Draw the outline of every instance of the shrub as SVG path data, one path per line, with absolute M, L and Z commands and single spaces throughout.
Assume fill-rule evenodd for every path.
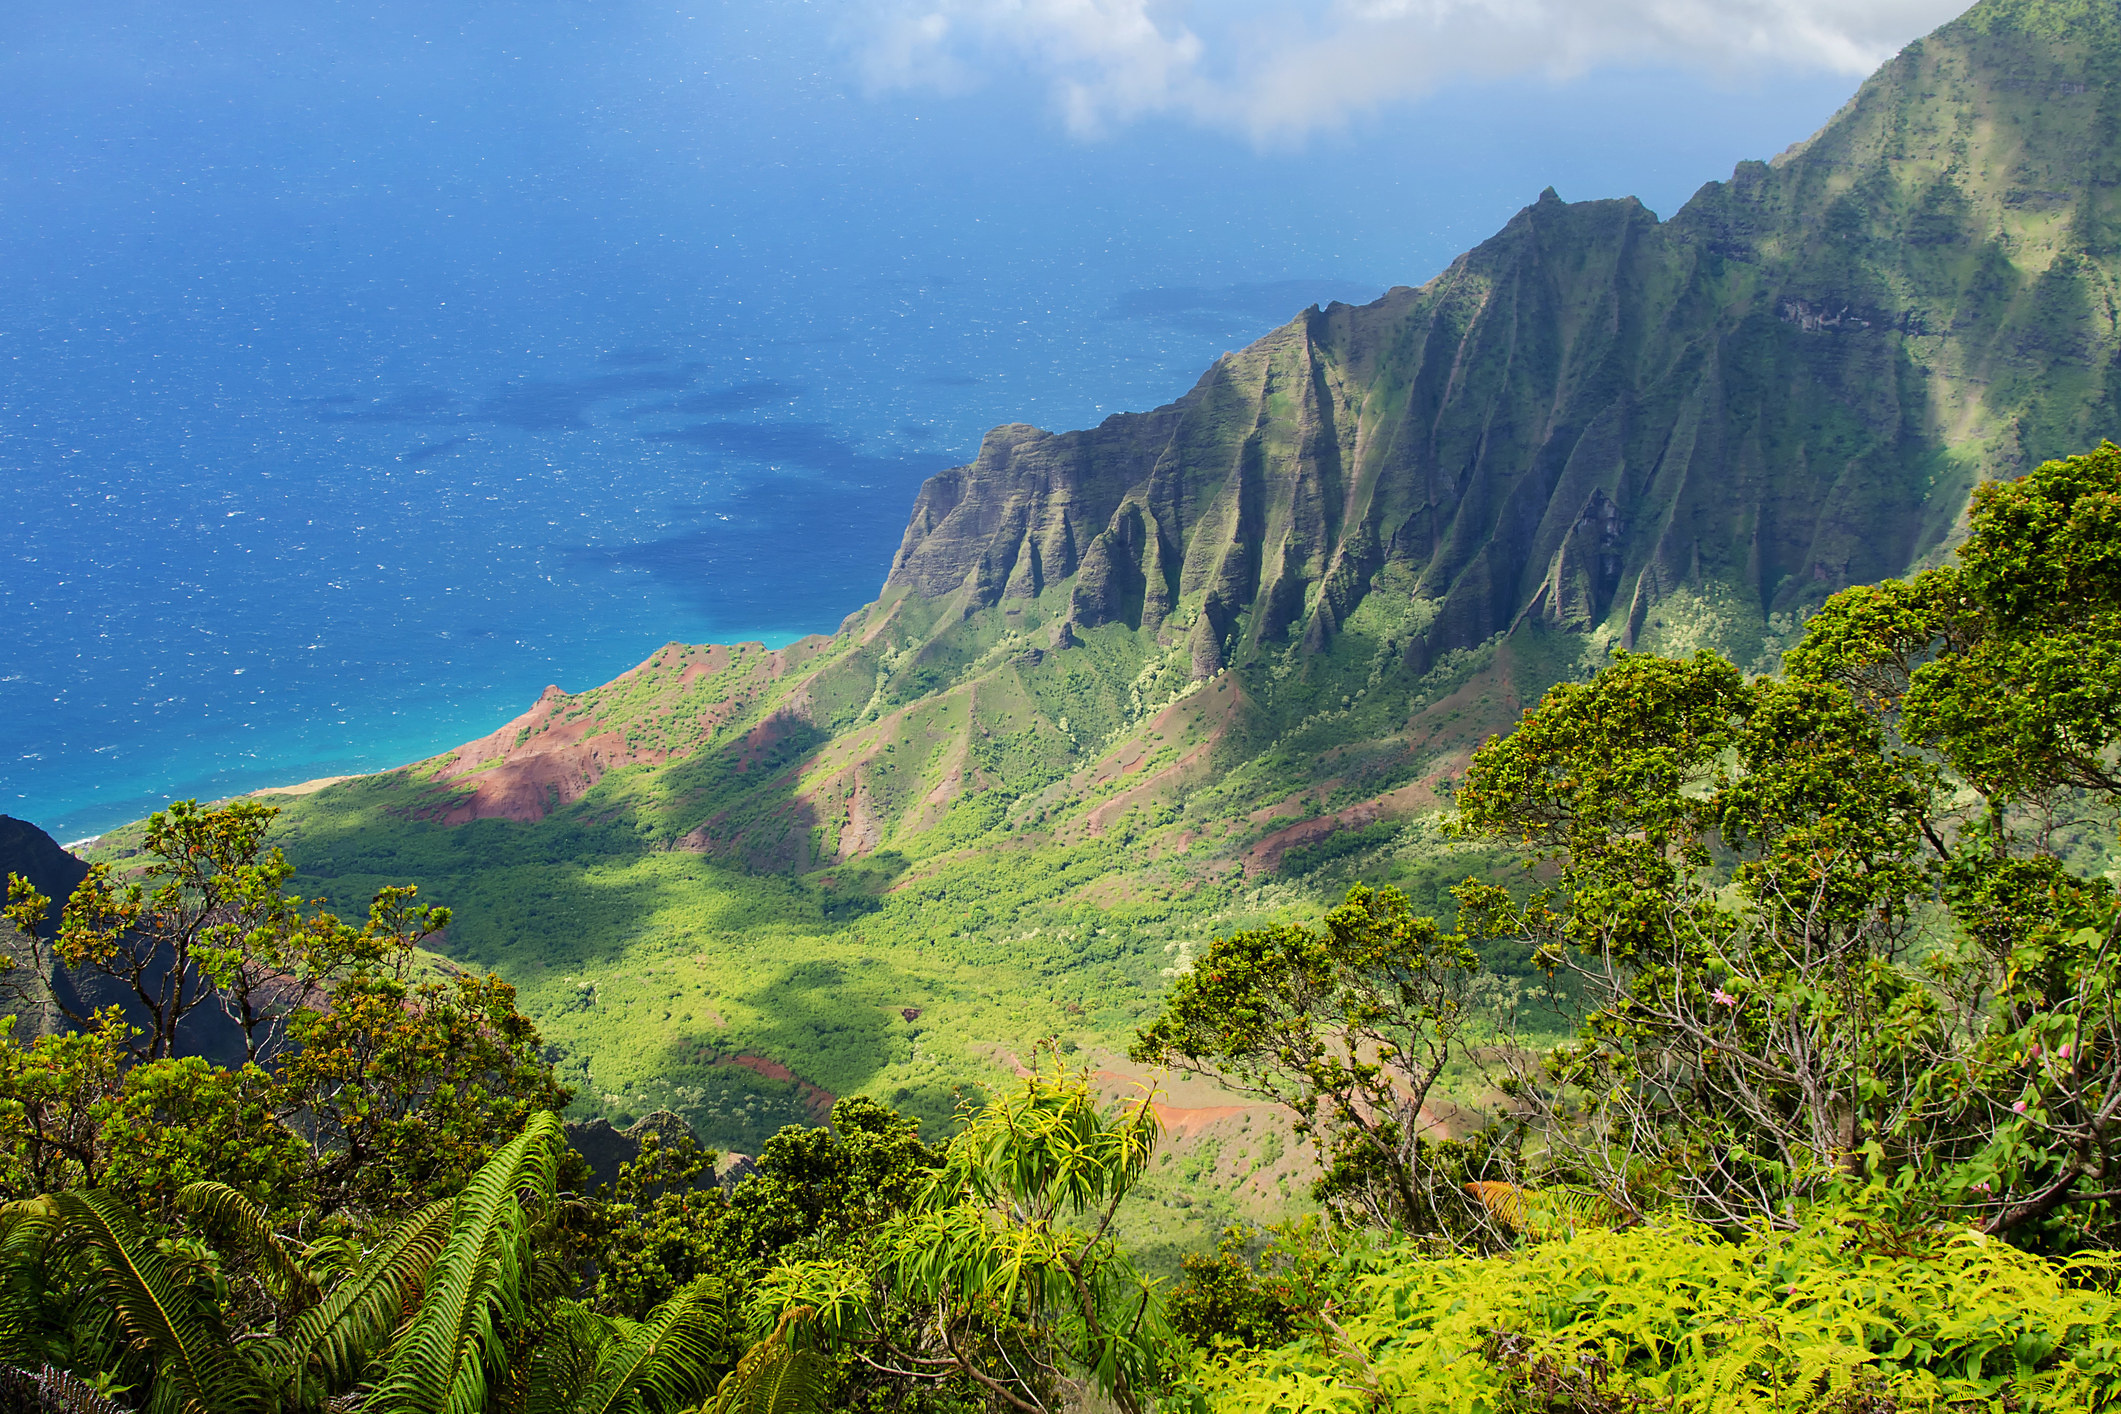
M 1498 1256 L 1433 1259 L 1400 1247 L 1354 1283 L 1353 1314 L 1325 1309 L 1306 1337 L 1273 1350 L 1232 1355 L 1204 1373 L 1212 1408 L 1230 1411 L 1482 1411 L 1713 1411 L 1718 1414 L 1800 1410 L 1906 1414 L 1944 1409 L 2079 1410 L 2121 1404 L 2121 1302 L 2103 1286 L 2117 1266 L 2105 1257 L 2053 1262 L 1966 1229 L 1898 1228 L 1853 1209 L 1821 1209 L 1795 1230 L 1760 1230 L 1736 1242 L 1689 1221 L 1659 1221 L 1624 1231 L 1589 1230 Z

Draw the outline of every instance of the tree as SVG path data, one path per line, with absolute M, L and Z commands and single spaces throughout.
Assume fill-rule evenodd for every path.
M 1577 1039 L 1515 1089 L 1556 1171 L 1590 1178 L 1624 1211 L 1673 1193 L 1713 1217 L 1789 1219 L 1793 1205 L 1858 1177 L 1929 1186 L 1993 1232 L 2019 1229 L 2066 1205 L 2085 1205 L 2078 1239 L 2103 1222 L 2121 1182 L 2121 1004 L 2115 997 L 2116 894 L 2109 880 L 2073 870 L 2065 852 L 2097 865 L 2105 853 L 2084 822 L 2112 813 L 2121 703 L 2121 450 L 2110 446 L 1977 491 L 1958 565 L 1834 596 L 1789 656 L 1786 680 L 1747 680 L 1712 654 L 1681 662 L 1624 653 L 1590 683 L 1556 686 L 1513 734 L 1479 750 L 1459 796 L 1461 829 L 1517 844 L 1554 865 L 1556 882 L 1524 904 L 1477 880 L 1457 891 L 1473 932 L 1530 944 L 1547 967 L 1575 972 L 1591 1002 Z
M 729 1243 L 733 1257 L 763 1262 L 805 1239 L 833 1242 L 866 1235 L 918 1203 L 943 1155 L 920 1140 L 919 1122 L 863 1095 L 836 1100 L 827 1127 L 785 1126 L 760 1149 L 756 1176 L 741 1185 L 731 1204 Z
M 725 1233 L 730 1224 L 728 1194 L 715 1182 L 714 1151 L 702 1149 L 687 1133 L 670 1142 L 652 1131 L 642 1137 L 639 1157 L 621 1167 L 615 1183 L 598 1200 L 580 1205 L 568 1224 L 576 1250 L 575 1259 L 593 1282 L 595 1306 L 603 1312 L 637 1319 L 696 1277 L 724 1271 L 729 1265 Z
M 1136 1060 L 1212 1076 L 1229 1087 L 1288 1107 L 1331 1165 L 1327 1192 L 1345 1194 L 1374 1222 L 1418 1232 L 1441 1231 L 1456 1187 L 1436 1182 L 1434 1122 L 1423 1110 L 1475 1011 L 1471 1003 L 1480 961 L 1459 936 L 1443 934 L 1432 919 L 1415 917 L 1398 891 L 1357 885 L 1317 930 L 1287 924 L 1219 939 L 1174 984 L 1161 1014 L 1141 1032 L 1131 1052 Z
M 1994 1232 L 2062 1221 L 2055 1241 L 2121 1240 L 2121 953 L 2121 904 L 2109 869 L 2121 792 L 2121 448 L 2106 442 L 2089 454 L 2045 463 L 2020 480 L 1977 487 L 1970 510 L 1971 532 L 1954 566 L 1837 595 L 1813 621 L 1790 662 L 1791 676 L 1842 687 L 1901 739 L 1931 756 L 1972 799 L 1963 828 L 1932 840 L 1942 860 L 1940 892 L 1959 928 L 1959 953 L 1945 979 L 1978 1020 L 1951 1066 L 1938 1068 L 1923 1096 L 1932 1137 L 1932 1172 Z
M 224 952 L 258 929 L 279 901 L 278 886 L 290 871 L 276 852 L 261 859 L 263 833 L 275 812 L 247 800 L 216 810 L 202 810 L 193 801 L 181 801 L 149 818 L 144 845 L 150 859 L 138 876 L 120 885 L 108 864 L 95 865 L 66 904 L 54 953 L 58 962 L 108 978 L 131 995 L 131 1004 L 144 1022 L 137 1050 L 145 1060 L 175 1055 L 180 1025 L 193 1010 L 215 998 L 214 986 L 203 965 L 202 954 Z M 86 1027 L 89 1018 L 68 1013 L 76 1027 Z
M 9 1198 L 27 1198 L 76 1186 L 93 1187 L 102 1184 L 109 1150 L 103 1130 L 109 1107 L 119 1092 L 125 1067 L 124 1028 L 115 1017 L 107 1017 L 94 1030 L 39 1037 L 25 1047 L 8 1037 L 0 1045 L 0 1193 Z
M 533 1112 L 563 1107 L 569 1097 L 543 1057 L 537 1032 L 500 979 L 454 973 L 413 981 L 418 946 L 448 924 L 449 910 L 422 905 L 413 886 L 383 888 L 358 929 L 283 892 L 292 866 L 263 840 L 274 811 L 245 800 L 206 810 L 187 800 L 150 819 L 144 868 L 127 881 L 98 866 L 68 900 L 55 959 L 122 982 L 149 1031 L 130 1026 L 117 1007 L 74 1019 L 79 1030 L 21 1046 L 0 1042 L 0 1188 L 21 1196 L 104 1185 L 160 1214 L 186 1183 L 206 1176 L 228 1181 L 297 1223 L 388 1218 L 458 1189 Z M 216 999 L 242 1031 L 249 1060 L 235 1070 L 172 1054 L 186 1016 Z M 9 920 L 33 933 L 49 903 L 19 878 L 10 884 Z
M 285 1201 L 303 1189 L 306 1170 L 304 1148 L 281 1122 L 271 1077 L 253 1066 L 230 1071 L 190 1057 L 127 1065 L 127 1027 L 107 1015 L 94 1031 L 40 1037 L 27 1047 L 0 1040 L 0 1199 L 26 1199 L 71 1188 L 106 1188 L 160 1220 L 169 1218 L 178 1193 L 193 1181 L 215 1178 L 236 1186 L 257 1201 Z
M 755 1283 L 748 1303 L 753 1333 L 785 1330 L 793 1312 L 809 1312 L 799 1326 L 875 1375 L 915 1385 L 966 1381 L 1003 1406 L 1032 1414 L 1057 1408 L 1061 1392 L 1085 1377 L 1124 1410 L 1137 1411 L 1161 1377 L 1170 1336 L 1154 1293 L 1119 1250 L 1110 1233 L 1113 1216 L 1152 1155 L 1160 1128 L 1148 1096 L 1103 1115 L 1084 1075 L 1060 1067 L 1031 1077 L 966 1119 L 917 1204 L 835 1253 L 784 1260 Z
M 1497 885 L 1471 882 L 1458 889 L 1462 918 L 1478 935 L 1527 942 L 1548 967 L 1571 970 L 1593 1005 L 1576 1045 L 1560 1048 L 1515 1091 L 1539 1122 L 1539 1145 L 1552 1161 L 1565 1157 L 1627 1212 L 1673 1190 L 1722 1218 L 1767 1213 L 1838 1180 L 1856 1154 L 1898 1132 L 1938 1020 L 1930 994 L 1905 964 L 1926 875 L 1913 855 L 1935 794 L 1922 764 L 1888 750 L 1878 726 L 1842 694 L 1807 684 L 1749 683 L 1713 654 L 1682 662 L 1624 654 L 1591 683 L 1557 686 L 1515 732 L 1480 749 L 1458 795 L 1460 829 L 1510 839 L 1558 865 L 1558 881 L 1521 904 Z
M 570 1096 L 544 1059 L 536 1026 L 514 1008 L 515 990 L 494 976 L 455 975 L 415 983 L 381 971 L 357 970 L 335 983 L 323 1009 L 296 1012 L 289 1026 L 290 1043 L 273 1074 L 278 1106 L 288 1125 L 303 1136 L 310 1155 L 307 1199 L 317 1213 L 396 1213 L 457 1189 L 486 1161 L 500 1137 L 516 1131 L 537 1111 L 563 1108 Z
M 267 849 L 263 838 L 278 810 L 242 799 L 207 809 L 187 799 L 149 817 L 143 847 L 149 862 L 122 881 L 108 864 L 94 865 L 66 903 L 56 941 L 47 947 L 39 935 L 50 904 L 25 879 L 9 877 L 7 917 L 23 935 L 41 974 L 61 964 L 113 982 L 141 1023 L 133 1048 L 142 1060 L 176 1055 L 183 1020 L 204 1004 L 217 1001 L 243 1034 L 247 1061 L 258 1062 L 272 1054 L 290 1017 L 316 1007 L 333 981 L 351 968 L 401 964 L 417 944 L 448 926 L 449 910 L 418 905 L 414 886 L 388 887 L 377 896 L 364 927 L 355 929 L 328 913 L 306 911 L 302 901 L 281 891 L 294 869 L 277 848 Z M 60 1005 L 77 1030 L 92 1026 L 93 1017 Z

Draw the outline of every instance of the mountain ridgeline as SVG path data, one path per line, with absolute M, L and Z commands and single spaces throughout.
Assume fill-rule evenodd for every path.
M 1214 366 L 1176 403 L 1057 435 L 1019 424 L 990 432 L 975 460 L 924 485 L 880 598 L 838 633 L 779 652 L 668 649 L 614 686 L 576 697 L 552 691 L 531 715 L 440 766 L 434 818 L 537 817 L 588 792 L 614 764 L 676 769 L 641 822 L 650 835 L 781 871 L 839 861 L 928 831 L 962 796 L 1002 788 L 1017 823 L 1087 804 L 1110 752 L 1169 757 L 1161 789 L 1137 783 L 1128 803 L 1148 805 L 1229 781 L 1204 828 L 1285 797 L 1298 777 L 1390 792 L 1441 774 L 1553 680 L 1595 668 L 1612 648 L 1714 649 L 1766 670 L 1808 610 L 1841 586 L 1899 574 L 1949 550 L 1971 486 L 2120 433 L 2121 17 L 2111 0 L 1991 0 L 1892 59 L 1813 139 L 1704 188 L 1668 222 L 1631 199 L 1567 203 L 1550 191 L 1424 287 L 1395 289 L 1370 306 L 1315 309 Z M 1228 671 L 1220 696 L 1156 725 L 1194 687 Z M 1255 768 L 1273 744 L 1289 746 L 1285 770 Z
M 1531 620 L 1635 643 L 1659 602 L 1680 591 L 1711 599 L 1733 640 L 1759 639 L 1775 613 L 1800 613 L 1838 587 L 1897 574 L 1945 544 L 1975 478 L 2009 476 L 2121 429 L 2114 288 L 2121 140 L 2115 5 L 1987 5 L 1899 54 L 1813 140 L 1707 187 L 1665 223 L 1632 199 L 1565 203 L 1551 191 L 1429 283 L 1360 307 L 1317 309 L 1216 366 L 1178 403 L 1069 434 L 998 428 L 970 466 L 936 476 L 922 492 L 886 589 L 983 610 L 1068 585 L 1067 625 L 1187 629 L 1196 677 L 1294 642 L 1322 647 L 1392 565 L 1435 613 L 1404 646 L 1413 669 Z
M 501 969 L 611 1114 L 666 1106 L 737 1146 L 856 1087 L 934 1097 L 1030 1035 L 1120 1040 L 1200 937 L 1312 902 L 1353 877 L 1401 883 L 1423 908 L 1449 909 L 1447 884 L 1485 866 L 1420 822 L 1447 802 L 1470 751 L 1560 680 L 1591 674 L 1617 649 L 1722 651 L 1743 668 L 1772 671 L 1808 612 L 1841 586 L 1901 574 L 1950 553 L 1973 486 L 2121 434 L 2121 12 L 2113 0 L 1989 0 L 1888 62 L 1813 139 L 1704 189 L 1665 222 L 1632 199 L 1567 203 L 1550 191 L 1424 286 L 1312 311 L 1216 364 L 1176 403 L 1064 434 L 1011 424 L 989 434 L 975 460 L 924 485 L 880 598 L 825 635 L 784 647 L 669 645 L 614 682 L 574 695 L 555 688 L 495 734 L 424 763 L 284 800 L 283 838 L 309 883 L 353 907 L 379 882 L 410 877 L 456 909 L 451 955 Z

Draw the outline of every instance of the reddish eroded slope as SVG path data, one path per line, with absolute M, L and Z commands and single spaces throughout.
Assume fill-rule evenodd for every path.
M 828 1119 L 837 1097 L 834 1093 L 802 1077 L 777 1060 L 753 1053 L 716 1054 L 711 1048 L 701 1047 L 694 1057 L 701 1064 L 742 1068 L 769 1079 L 793 1083 L 796 1087 L 806 1111 L 814 1124 L 824 1124 Z
M 1030 802 L 1033 809 L 1072 799 L 1095 799 L 1077 830 L 1101 836 L 1130 809 L 1179 799 L 1214 776 L 1217 750 L 1249 704 L 1243 687 L 1234 674 L 1220 673 L 1162 709 L 1091 764 L 1043 791 Z
M 1445 803 L 1435 792 L 1435 774 L 1331 813 L 1307 819 L 1269 833 L 1245 851 L 1241 864 L 1247 877 L 1276 871 L 1288 850 L 1323 839 L 1343 829 L 1364 827 L 1380 820 L 1398 820 L 1442 808 Z
M 528 711 L 491 734 L 433 759 L 430 780 L 447 792 L 443 801 L 417 812 L 447 825 L 491 818 L 533 822 L 583 797 L 612 769 L 639 764 L 653 765 L 691 754 L 749 716 L 779 679 L 808 661 L 810 641 L 771 652 L 758 643 L 702 646 L 666 645 L 627 673 L 587 693 L 569 694 L 551 685 Z
M 1100 1052 L 1091 1079 L 1100 1097 L 1110 1105 L 1136 1101 L 1146 1088 L 1157 1093 L 1152 1105 L 1163 1132 L 1160 1148 L 1174 1160 L 1184 1160 L 1212 1144 L 1212 1175 L 1202 1174 L 1204 1181 L 1228 1191 L 1244 1213 L 1256 1219 L 1284 1214 L 1291 1195 L 1306 1190 L 1321 1172 L 1314 1149 L 1293 1131 L 1290 1113 L 1275 1104 L 1229 1091 L 1205 1079 L 1142 1068 L 1121 1057 Z
M 532 822 L 583 796 L 611 766 L 664 758 L 660 752 L 644 756 L 629 746 L 624 736 L 592 718 L 569 719 L 568 709 L 575 700 L 556 686 L 548 686 L 530 710 L 490 735 L 459 748 L 442 763 L 440 779 L 450 785 L 467 785 L 471 788 L 435 818 L 442 824 L 458 824 L 485 817 Z
M 1437 789 L 1445 777 L 1462 777 L 1475 749 L 1491 737 L 1513 730 L 1530 700 L 1536 702 L 1544 686 L 1528 691 L 1518 682 L 1523 672 L 1507 639 L 1498 648 L 1494 662 L 1447 695 L 1413 713 L 1403 734 L 1411 753 L 1434 762 L 1420 779 L 1329 813 L 1297 821 L 1263 835 L 1244 852 L 1241 866 L 1248 877 L 1274 872 L 1290 849 L 1322 840 L 1343 829 L 1359 829 L 1381 820 L 1400 820 L 1449 806 Z M 1322 799 L 1337 782 L 1329 780 L 1249 816 L 1255 825 L 1303 809 L 1306 798 Z
M 943 691 L 894 708 L 872 722 L 843 731 L 798 764 L 788 778 L 788 795 L 773 818 L 802 826 L 802 841 L 791 831 L 772 847 L 730 836 L 724 814 L 711 817 L 679 843 L 683 847 L 738 854 L 765 868 L 785 868 L 792 864 L 840 862 L 874 851 L 894 836 L 916 834 L 939 823 L 962 797 L 999 784 L 993 773 L 977 764 L 977 746 L 1011 733 L 1058 734 L 1027 693 L 1014 666 L 1004 666 Z M 794 858 L 796 844 L 806 848 L 812 826 L 821 830 L 815 860 Z

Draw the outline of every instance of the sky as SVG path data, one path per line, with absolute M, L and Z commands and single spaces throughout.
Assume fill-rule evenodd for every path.
M 831 630 L 880 586 L 921 479 L 972 456 L 985 429 L 1012 420 L 1065 429 L 1180 395 L 1210 361 L 1324 299 L 1363 300 L 1428 278 L 1552 184 L 1568 200 L 1634 194 L 1667 216 L 1703 184 L 1816 130 L 1879 59 L 1947 17 L 1949 6 L 1684 0 L 1200 0 L 869 0 L 674 3 L 670 0 L 222 0 L 210 7 L 90 0 L 19 9 L 0 32 L 0 810 L 79 837 L 164 802 L 399 764 L 494 730 L 547 686 L 593 687 L 670 640 L 788 639 Z
M 840 34 L 866 84 L 877 90 L 905 88 L 964 94 L 1004 74 L 1029 76 L 1070 134 L 1109 137 L 1146 116 L 1169 116 L 1268 146 L 1291 146 L 1370 117 L 1403 113 L 1445 87 L 1566 80 L 1606 67 L 1669 68 L 1743 84 L 1823 72 L 1861 78 L 1906 42 L 1952 17 L 1959 6 L 1934 0 L 1337 0 L 1234 0 L 1196 5 L 1152 0 L 889 0 L 845 13 Z

